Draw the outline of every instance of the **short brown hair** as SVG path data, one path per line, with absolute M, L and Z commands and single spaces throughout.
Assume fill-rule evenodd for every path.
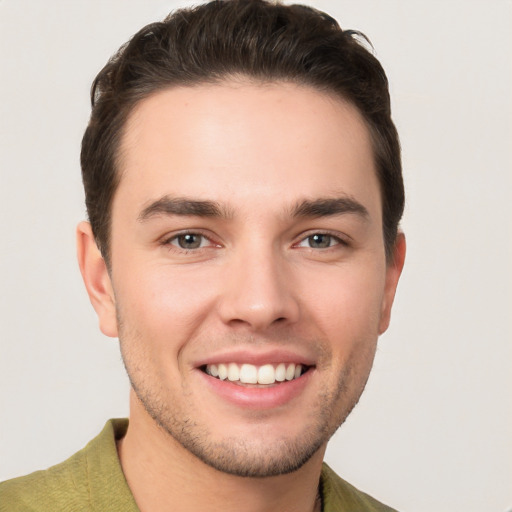
M 112 57 L 93 82 L 91 92 L 92 114 L 82 142 L 81 163 L 88 215 L 96 241 L 107 263 L 110 259 L 109 245 L 111 206 L 113 197 L 120 178 L 116 168 L 118 149 L 127 117 L 137 103 L 157 91 L 175 86 L 189 86 L 205 83 L 216 83 L 235 74 L 265 81 L 289 81 L 339 95 L 356 106 L 366 121 L 371 135 L 383 207 L 383 232 L 387 257 L 391 257 L 404 205 L 404 192 L 398 134 L 392 121 L 387 77 L 379 62 L 361 41 L 368 39 L 359 32 L 341 29 L 336 21 L 327 14 L 303 5 L 284 5 L 263 0 L 215 0 L 196 7 L 174 11 L 164 21 L 150 24 L 142 29 Z

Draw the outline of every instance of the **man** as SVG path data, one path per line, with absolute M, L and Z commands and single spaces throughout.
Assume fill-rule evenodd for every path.
M 398 137 L 391 119 L 386 77 L 378 61 L 358 42 L 357 33 L 342 31 L 331 17 L 304 6 L 285 6 L 258 0 L 228 0 L 174 13 L 163 22 L 145 27 L 107 63 L 93 84 L 91 118 L 83 140 L 81 161 L 89 221 L 80 224 L 77 231 L 79 265 L 103 334 L 118 338 L 131 385 L 129 421 L 111 420 L 88 446 L 60 465 L 0 485 L 1 510 L 240 511 L 298 511 L 390 510 L 345 482 L 322 463 L 327 443 L 358 401 L 370 372 L 378 336 L 386 330 L 405 254 L 405 239 L 398 229 L 404 202 Z

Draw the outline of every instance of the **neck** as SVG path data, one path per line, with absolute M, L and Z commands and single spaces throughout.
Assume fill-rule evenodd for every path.
M 325 447 L 319 450 L 309 461 L 296 471 L 289 474 L 263 478 L 240 477 L 221 472 L 207 465 L 185 449 L 168 434 L 155 424 L 145 411 L 135 413 L 133 406 L 127 435 L 118 444 L 118 452 L 122 468 L 132 493 L 141 512 L 161 512 L 169 510 L 169 504 L 177 512 L 186 512 L 193 511 L 212 512 L 220 510 L 231 512 L 242 510 L 246 512 L 266 512 L 270 510 L 279 510 L 285 512 L 315 512 L 321 509 L 318 488 L 323 457 Z

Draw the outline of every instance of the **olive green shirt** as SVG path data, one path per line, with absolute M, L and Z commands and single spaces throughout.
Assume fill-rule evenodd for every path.
M 119 462 L 115 441 L 125 435 L 129 422 L 125 419 L 108 420 L 102 432 L 83 449 L 62 463 L 43 471 L 38 471 L 32 474 L 0 483 L 0 512 L 140 512 L 127 484 Z M 321 475 L 320 485 L 324 512 L 389 512 L 393 510 L 358 490 L 337 476 L 325 463 Z

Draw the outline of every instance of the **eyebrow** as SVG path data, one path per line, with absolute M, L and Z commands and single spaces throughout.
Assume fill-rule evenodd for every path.
M 190 216 L 228 219 L 234 215 L 229 208 L 224 207 L 217 202 L 208 200 L 197 200 L 189 198 L 165 196 L 151 203 L 143 209 L 137 219 L 142 222 L 163 214 L 167 215 Z M 355 214 L 366 220 L 369 216 L 368 210 L 359 202 L 349 197 L 339 198 L 322 198 L 311 200 L 301 200 L 290 209 L 291 217 L 310 217 L 314 218 L 331 216 L 343 214 Z
M 369 218 L 369 212 L 363 205 L 354 199 L 349 197 L 341 197 L 337 198 L 321 198 L 313 200 L 303 200 L 296 204 L 292 209 L 292 217 L 323 217 L 344 214 L 354 214 L 366 220 Z
M 232 216 L 231 211 L 223 207 L 218 203 L 214 201 L 204 200 L 197 200 L 186 198 L 164 196 L 145 207 L 138 217 L 139 221 L 143 222 L 153 217 L 164 214 L 169 215 L 209 217 L 228 218 Z

